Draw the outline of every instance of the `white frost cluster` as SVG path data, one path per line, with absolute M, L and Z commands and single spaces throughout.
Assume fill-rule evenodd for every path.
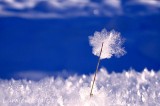
M 84 75 L 80 76 L 71 76 L 66 79 L 60 78 L 54 78 L 52 77 L 43 79 L 37 82 L 36 81 L 16 80 L 0 80 L 0 105 L 3 106 L 160 106 L 160 72 L 149 71 L 145 68 L 141 74 L 133 70 L 129 70 L 128 72 L 118 73 L 114 73 L 108 74 L 105 69 L 101 69 L 97 74 L 97 78 L 95 86 L 93 90 L 93 96 L 90 98 L 89 94 L 90 92 L 91 79 L 93 78 L 93 75 L 88 76 Z
M 100 54 L 101 49 L 102 45 L 103 42 L 103 47 L 102 51 L 101 56 L 101 59 L 110 58 L 114 55 L 118 57 L 119 57 L 125 54 L 127 52 L 124 50 L 124 46 L 123 48 L 122 45 L 124 41 L 124 40 L 125 39 L 121 38 L 120 33 L 116 32 L 113 29 L 111 32 L 107 32 L 106 29 L 104 29 L 100 32 L 96 32 L 95 31 L 94 36 L 89 36 L 90 45 L 93 47 L 93 54 L 97 56 L 99 56 Z

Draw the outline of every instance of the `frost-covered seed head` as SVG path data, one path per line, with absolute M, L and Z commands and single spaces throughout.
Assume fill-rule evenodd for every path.
M 114 55 L 117 57 L 119 57 L 125 54 L 126 52 L 124 48 L 125 47 L 122 47 L 123 42 L 124 44 L 124 39 L 119 35 L 121 34 L 113 30 L 109 32 L 108 33 L 106 29 L 104 29 L 100 32 L 97 32 L 97 30 L 94 34 L 94 36 L 89 36 L 89 40 L 90 44 L 93 48 L 92 51 L 94 55 L 99 56 L 100 54 L 100 52 L 102 44 L 103 42 L 103 47 L 101 55 L 100 59 L 101 57 L 101 59 L 110 58 Z

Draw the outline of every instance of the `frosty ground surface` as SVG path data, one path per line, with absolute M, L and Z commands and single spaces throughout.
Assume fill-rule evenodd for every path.
M 160 72 L 156 72 L 152 70 L 150 71 L 145 69 L 140 73 L 133 70 L 125 71 L 121 73 L 114 73 L 108 74 L 105 69 L 101 69 L 97 75 L 96 84 L 95 84 L 92 97 L 89 96 L 90 91 L 91 81 L 93 77 L 93 74 L 88 76 L 86 75 L 79 76 L 75 75 L 73 76 L 69 76 L 67 79 L 50 77 L 49 78 L 45 78 L 39 81 L 34 81 L 30 80 L 28 81 L 23 79 L 21 80 L 0 80 L 0 102 L 1 106 L 160 106 Z

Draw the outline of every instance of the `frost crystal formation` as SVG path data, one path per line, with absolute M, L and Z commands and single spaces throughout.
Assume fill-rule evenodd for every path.
M 100 32 L 96 32 L 95 31 L 94 36 L 89 36 L 90 45 L 93 47 L 93 54 L 97 56 L 99 56 L 100 54 L 100 52 L 102 44 L 103 42 L 103 47 L 102 52 L 101 54 L 101 59 L 110 58 L 113 56 L 111 55 L 116 55 L 114 56 L 119 57 L 125 54 L 127 52 L 124 50 L 124 46 L 123 48 L 122 45 L 124 41 L 124 40 L 125 39 L 121 38 L 120 33 L 116 32 L 113 29 L 111 32 L 107 32 L 106 29 L 104 29 Z
M 54 78 L 52 77 L 43 79 L 37 82 L 33 81 L 19 80 L 0 80 L 0 105 L 3 106 L 160 106 L 160 72 L 149 71 L 146 69 L 140 73 L 133 70 L 129 70 L 128 72 L 118 73 L 114 73 L 108 74 L 105 69 L 101 69 L 97 74 L 97 78 L 94 89 L 93 88 L 94 94 L 91 99 L 89 94 L 90 90 L 90 86 L 93 75 L 88 76 L 84 75 L 80 76 L 70 76 L 66 79 L 60 78 Z

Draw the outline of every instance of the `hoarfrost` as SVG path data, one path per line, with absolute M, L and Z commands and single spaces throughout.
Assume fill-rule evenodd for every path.
M 93 74 L 88 76 L 86 75 L 79 76 L 73 75 L 75 76 L 69 76 L 67 79 L 50 77 L 43 79 L 39 81 L 34 81 L 30 80 L 28 81 L 23 79 L 21 80 L 0 80 L 0 102 L 1 106 L 160 106 L 160 72 L 150 71 L 144 69 L 142 73 L 137 72 L 133 70 L 125 71 L 121 73 L 114 73 L 108 74 L 105 69 L 101 69 L 97 74 L 97 78 L 95 86 L 93 90 L 94 94 L 91 98 L 89 94 L 90 93 L 91 79 L 93 78 Z
M 109 32 L 108 33 L 106 29 L 104 29 L 100 32 L 96 32 L 95 31 L 94 36 L 89 36 L 90 45 L 94 48 L 93 49 L 92 51 L 94 55 L 99 56 L 100 54 L 100 52 L 102 44 L 103 42 L 103 47 L 101 55 L 100 59 L 101 57 L 101 59 L 110 58 L 114 55 L 117 57 L 119 57 L 125 54 L 127 52 L 124 50 L 124 46 L 123 48 L 122 45 L 124 41 L 124 39 L 119 35 L 121 34 L 113 30 Z

